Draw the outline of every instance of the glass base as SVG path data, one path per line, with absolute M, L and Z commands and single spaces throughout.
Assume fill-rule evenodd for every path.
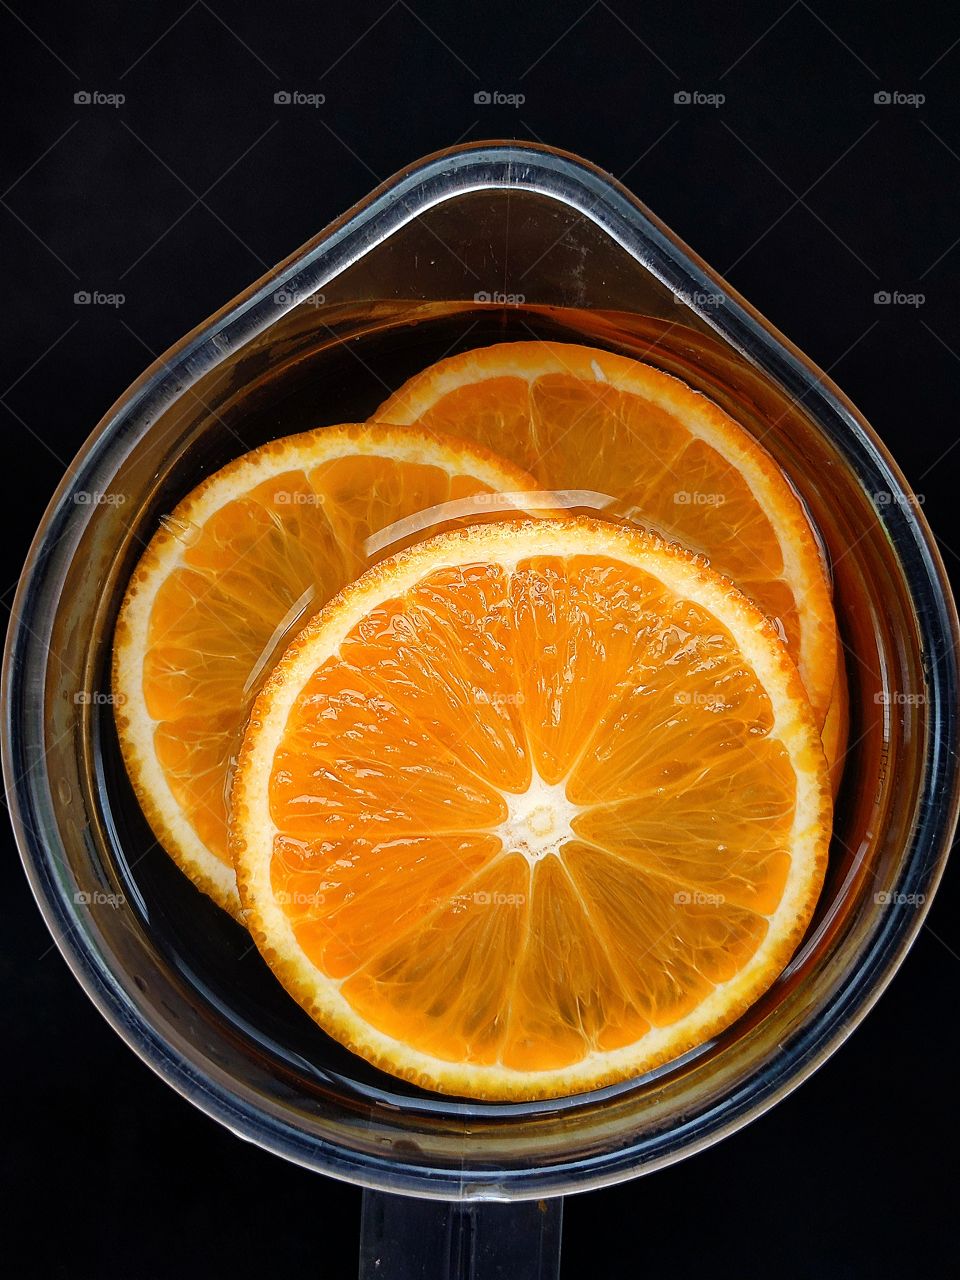
M 562 1197 L 511 1203 L 485 1202 L 455 1203 L 395 1196 L 367 1189 L 363 1195 L 359 1280 L 437 1280 L 444 1276 L 460 1280 L 510 1280 L 519 1276 L 527 1280 L 556 1280 L 559 1274 L 563 1207 Z

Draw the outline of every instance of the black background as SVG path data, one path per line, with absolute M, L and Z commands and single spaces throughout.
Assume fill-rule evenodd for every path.
M 960 17 L 954 4 L 827 6 L 826 0 L 718 5 L 598 3 L 313 3 L 282 0 L 244 9 L 222 0 L 149 4 L 0 0 L 3 128 L 0 228 L 6 293 L 0 349 L 0 414 L 5 523 L 0 598 L 9 609 L 20 565 L 49 495 L 94 423 L 154 356 L 402 165 L 457 140 L 499 136 L 538 139 L 582 154 L 615 174 L 835 379 L 876 426 L 921 496 L 951 572 L 960 560 L 956 515 L 958 334 L 955 315 L 960 167 Z M 908 962 L 866 1024 L 810 1082 L 754 1125 L 702 1155 L 642 1180 L 568 1200 L 563 1276 L 874 1277 L 947 1274 L 956 1255 L 956 996 L 960 962 L 956 880 L 949 875 Z M 354 1275 L 360 1191 L 307 1173 L 237 1140 L 163 1086 L 99 1019 L 52 946 L 28 892 L 9 833 L 3 833 L 4 1120 L 4 1208 L 18 1275 L 49 1277 Z M 273 104 L 280 88 L 327 95 L 321 109 Z M 125 294 L 123 307 L 74 305 L 77 290 Z M 521 107 L 474 104 L 481 89 L 526 96 Z M 74 103 L 79 90 L 125 94 L 122 107 Z M 726 95 L 719 107 L 675 104 L 678 90 Z M 879 290 L 924 294 L 922 306 L 874 304 Z M 922 105 L 875 103 L 878 91 L 925 95 Z

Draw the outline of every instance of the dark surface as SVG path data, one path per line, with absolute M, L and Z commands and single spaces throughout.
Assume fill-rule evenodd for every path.
M 956 96 L 960 19 L 950 4 L 831 6 L 789 0 L 724 7 L 610 4 L 320 5 L 281 0 L 251 11 L 224 4 L 0 3 L 0 97 L 5 125 L 0 223 L 7 288 L 0 372 L 5 529 L 0 597 L 8 607 L 31 534 L 67 463 L 107 407 L 155 355 L 399 167 L 460 138 L 533 137 L 585 155 L 619 177 L 841 385 L 885 439 L 920 495 L 952 572 L 960 559 L 956 506 L 959 340 L 955 318 L 960 130 Z M 955 1248 L 957 981 L 960 971 L 955 878 L 949 874 L 916 947 L 887 995 L 849 1043 L 810 1082 L 756 1124 L 708 1152 L 644 1180 L 569 1200 L 566 1210 L 564 1276 L 865 1277 L 951 1274 Z M 32 1277 L 353 1276 L 361 1193 L 301 1171 L 236 1140 L 160 1084 L 98 1017 L 58 956 L 31 901 L 9 833 L 3 833 L 6 1148 L 2 1202 L 20 1254 L 17 1274 Z M 326 94 L 323 108 L 273 105 L 277 89 Z M 77 290 L 125 294 L 122 307 L 74 305 Z M 122 107 L 74 104 L 78 90 L 126 94 Z M 677 90 L 727 95 L 720 107 L 674 104 Z M 521 107 L 474 105 L 481 89 L 527 97 Z M 922 306 L 874 304 L 879 290 L 925 294 Z M 926 95 L 922 106 L 874 103 L 880 90 Z

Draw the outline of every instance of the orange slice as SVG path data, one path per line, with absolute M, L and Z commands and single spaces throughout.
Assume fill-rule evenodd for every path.
M 532 489 L 531 477 L 476 446 L 417 430 L 359 425 L 326 428 L 274 442 L 245 455 L 206 480 L 165 519 L 135 570 L 120 613 L 113 652 L 120 744 L 137 796 L 158 840 L 199 887 L 239 918 L 239 901 L 227 837 L 227 796 L 244 724 L 257 691 L 292 633 L 382 552 L 377 534 L 441 504 L 440 512 L 476 509 L 484 496 Z
M 249 720 L 234 785 L 231 844 L 251 935 L 283 985 L 331 1035 L 385 1070 L 443 1092 L 494 1099 L 542 1099 L 594 1088 L 643 1072 L 692 1048 L 733 1022 L 778 976 L 808 927 L 824 874 L 831 819 L 829 779 L 818 733 L 800 678 L 775 630 L 751 602 L 698 558 L 637 529 L 580 518 L 491 524 L 441 535 L 380 563 L 331 602 L 292 643 L 262 691 Z
M 615 500 L 603 514 L 618 514 L 708 557 L 713 567 L 736 583 L 777 624 L 800 671 L 819 724 L 823 723 L 833 687 L 837 644 L 830 585 L 816 539 L 799 499 L 769 454 L 718 406 L 669 374 L 625 357 L 573 343 L 520 342 L 500 344 L 443 360 L 410 379 L 373 416 L 383 421 L 419 425 L 472 438 L 533 473 L 544 488 L 595 492 Z

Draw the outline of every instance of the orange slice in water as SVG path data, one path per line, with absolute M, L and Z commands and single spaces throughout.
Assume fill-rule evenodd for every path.
M 114 654 L 114 685 L 120 741 L 129 776 L 157 839 L 200 888 L 239 918 L 240 905 L 227 837 L 227 798 L 242 731 L 255 696 L 291 635 L 328 600 L 381 554 L 384 530 L 411 524 L 463 510 L 487 511 L 486 496 L 532 489 L 532 478 L 477 446 L 417 430 L 361 425 L 325 428 L 274 442 L 247 454 L 210 477 L 165 518 L 133 574 L 117 623 Z
M 442 360 L 410 379 L 373 415 L 379 420 L 449 431 L 475 440 L 530 471 L 546 489 L 594 492 L 613 500 L 604 515 L 619 515 L 704 555 L 776 622 L 799 669 L 819 725 L 823 724 L 835 678 L 837 641 L 830 586 L 818 543 L 799 499 L 774 461 L 752 436 L 711 401 L 671 375 L 637 361 L 586 346 L 538 341 L 499 344 Z
M 248 927 L 283 985 L 330 1034 L 386 1071 L 443 1092 L 493 1099 L 532 1099 L 575 1093 L 635 1075 L 680 1055 L 726 1027 L 769 987 L 791 956 L 809 924 L 825 871 L 831 821 L 830 776 L 800 677 L 773 627 L 747 598 L 699 559 L 640 530 L 579 518 L 494 524 L 446 533 L 381 562 L 332 601 L 292 643 L 257 699 L 245 736 L 232 797 L 231 841 Z

